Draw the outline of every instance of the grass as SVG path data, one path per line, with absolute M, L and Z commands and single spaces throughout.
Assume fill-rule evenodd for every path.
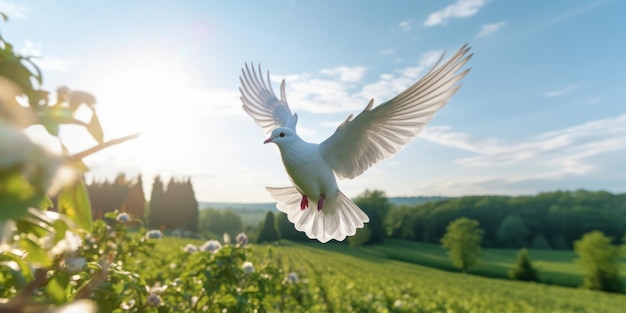
M 445 252 L 432 245 L 419 245 L 421 249 L 418 254 L 410 242 L 390 242 L 380 246 L 352 249 L 340 244 L 299 244 L 288 242 L 280 245 L 279 250 L 289 261 L 290 265 L 300 270 L 311 283 L 310 289 L 319 294 L 318 298 L 327 303 L 326 310 L 330 312 L 594 312 L 622 312 L 626 310 L 626 295 L 614 294 L 565 287 L 490 278 L 454 273 L 390 259 L 385 251 L 402 252 L 406 255 L 416 255 L 427 258 L 430 262 L 441 262 Z M 502 268 L 515 258 L 515 251 L 488 251 L 489 262 L 502 263 Z M 557 257 L 557 263 L 563 263 L 568 254 L 552 255 L 547 256 Z M 389 311 L 373 309 L 385 305 L 393 307 Z M 401 305 L 397 310 L 393 304 L 401 299 Z M 406 248 L 412 248 L 414 253 L 407 252 Z
M 534 283 L 521 282 L 448 272 L 414 263 L 423 259 L 433 264 L 450 265 L 445 252 L 440 246 L 389 240 L 385 244 L 359 248 L 350 248 L 345 244 L 296 243 L 283 241 L 277 246 L 249 245 L 249 261 L 255 264 L 268 261 L 266 252 L 267 247 L 275 251 L 271 261 L 285 269 L 283 273 L 296 272 L 300 278 L 299 290 L 295 295 L 299 297 L 299 307 L 292 312 L 462 312 L 470 313 L 533 312 L 626 312 L 626 295 L 608 293 Z M 201 240 L 166 238 L 157 242 L 151 256 L 141 256 L 143 262 L 139 268 L 148 272 L 141 274 L 151 281 L 170 281 L 171 261 L 165 256 L 172 255 L 187 243 L 201 244 Z M 533 258 L 543 258 L 541 262 L 555 267 L 546 266 L 546 272 L 561 271 L 568 273 L 578 270 L 572 265 L 573 253 L 565 251 L 530 251 Z M 496 264 L 495 268 L 507 268 L 514 262 L 516 250 L 485 249 L 482 267 Z M 398 262 L 399 257 L 407 259 Z
M 387 240 L 381 244 L 349 249 L 339 244 L 326 247 L 335 251 L 345 251 L 350 254 L 359 255 L 383 256 L 389 259 L 427 266 L 447 271 L 460 272 L 457 268 L 453 267 L 445 249 L 439 245 L 427 244 L 401 240 Z M 541 282 L 572 287 L 579 287 L 582 283 L 584 273 L 583 268 L 575 262 L 577 255 L 572 251 L 542 250 L 529 250 L 529 258 L 538 271 Z M 496 278 L 508 279 L 508 271 L 515 266 L 517 255 L 517 250 L 509 249 L 487 249 L 483 248 L 481 257 L 478 266 L 470 271 L 470 274 Z M 626 286 L 626 262 L 622 262 L 622 280 Z

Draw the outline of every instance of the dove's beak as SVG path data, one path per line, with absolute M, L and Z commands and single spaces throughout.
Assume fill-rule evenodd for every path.
M 267 139 L 262 143 L 266 144 L 269 143 L 273 141 L 273 138 L 271 137 Z

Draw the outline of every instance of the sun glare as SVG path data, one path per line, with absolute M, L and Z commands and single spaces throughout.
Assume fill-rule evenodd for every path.
M 165 70 L 154 64 L 138 64 L 134 67 L 121 70 L 116 74 L 112 75 L 110 82 L 101 98 L 106 101 L 101 106 L 100 110 L 107 128 L 110 132 L 123 133 L 130 131 L 150 131 L 162 127 L 164 122 L 173 123 L 176 109 L 181 107 L 180 101 L 187 91 L 184 74 L 180 71 Z
M 175 160 L 176 147 L 182 145 L 189 137 L 190 127 L 194 116 L 193 105 L 188 99 L 191 90 L 190 75 L 176 58 L 165 56 L 155 57 L 153 53 L 146 56 L 116 60 L 116 69 L 103 69 L 104 76 L 98 78 L 99 84 L 97 92 L 98 104 L 98 111 L 105 134 L 106 140 L 138 132 L 142 133 L 133 145 L 128 145 L 135 160 L 143 162 L 148 159 L 153 159 L 157 157 L 162 160 Z

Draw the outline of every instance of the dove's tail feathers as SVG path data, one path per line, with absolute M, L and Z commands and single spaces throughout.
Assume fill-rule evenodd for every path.
M 308 237 L 324 243 L 332 239 L 339 241 L 343 240 L 348 236 L 352 236 L 356 234 L 356 230 L 363 227 L 365 223 L 369 222 L 368 216 L 355 204 L 340 191 L 334 199 L 326 199 L 322 211 L 317 210 L 317 203 L 309 199 L 309 207 L 301 211 L 300 204 L 302 196 L 295 187 L 284 187 L 280 188 L 266 187 L 271 196 L 277 201 L 277 209 L 287 214 L 290 222 L 294 223 L 295 228 L 299 231 L 305 232 Z

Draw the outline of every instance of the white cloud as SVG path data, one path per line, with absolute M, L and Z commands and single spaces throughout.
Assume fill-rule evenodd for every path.
M 376 99 L 375 106 L 393 97 L 415 83 L 440 56 L 442 52 L 433 50 L 422 54 L 418 60 L 417 65 L 396 70 L 393 74 L 389 73 L 380 75 L 378 80 L 370 83 L 361 84 L 367 69 L 366 67 L 348 67 L 344 66 L 328 69 L 323 69 L 318 72 L 321 76 L 308 73 L 285 75 L 272 75 L 271 79 L 276 83 L 285 77 L 288 102 L 294 111 L 303 110 L 315 113 L 357 112 L 363 109 L 372 98 Z
M 543 96 L 548 97 L 552 97 L 563 96 L 580 87 L 580 84 L 571 84 L 564 87 L 544 93 Z
M 386 49 L 384 49 L 380 51 L 380 54 L 383 55 L 390 55 L 395 53 L 395 50 L 390 48 Z
M 506 142 L 495 139 L 477 139 L 467 134 L 451 131 L 450 127 L 443 126 L 427 127 L 420 137 L 426 140 L 470 152 L 475 155 L 458 159 L 456 163 L 466 168 L 480 168 L 493 169 L 499 175 L 491 175 L 489 180 L 497 179 L 515 182 L 533 179 L 554 179 L 569 176 L 588 175 L 601 168 L 602 164 L 593 160 L 596 158 L 621 151 L 626 152 L 626 114 L 616 117 L 592 121 L 579 125 L 554 131 L 546 132 L 519 142 Z
M 445 25 L 449 19 L 454 18 L 463 18 L 472 16 L 478 12 L 480 8 L 486 4 L 486 1 L 482 0 L 457 0 L 457 2 L 448 6 L 441 10 L 434 12 L 429 15 L 427 19 L 424 23 L 424 26 L 428 26 Z
M 413 21 L 411 20 L 403 20 L 405 21 L 401 21 L 398 25 L 402 30 L 406 31 L 410 31 L 412 29 L 412 25 Z
M 20 4 L 16 4 L 9 2 L 5 1 L 1 1 L 3 2 L 0 2 L 0 12 L 4 13 L 5 14 L 10 18 L 8 19 L 15 18 L 26 18 L 26 13 L 30 10 L 25 6 Z
M 478 34 L 477 37 L 478 38 L 484 37 L 489 35 L 495 32 L 507 24 L 503 21 L 499 22 L 490 24 L 486 24 L 482 25 L 481 29 Z
M 339 66 L 339 67 L 320 70 L 320 73 L 331 76 L 332 77 L 338 79 L 343 82 L 358 82 L 361 80 L 367 69 L 366 67 L 355 67 Z

